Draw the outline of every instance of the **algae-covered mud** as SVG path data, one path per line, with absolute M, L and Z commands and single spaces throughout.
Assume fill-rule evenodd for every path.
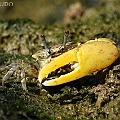
M 119 120 L 120 116 L 120 60 L 119 57 L 117 61 L 107 68 L 97 73 L 94 73 L 72 82 L 57 86 L 53 87 L 42 87 L 40 86 L 36 77 L 27 76 L 27 92 L 22 89 L 21 82 L 20 72 L 17 72 L 18 75 L 12 75 L 5 83 L 4 87 L 2 87 L 2 79 L 7 72 L 7 70 L 0 73 L 0 120 L 38 120 L 102 120 Z M 73 20 L 69 23 L 55 23 L 52 25 L 47 25 L 37 24 L 32 21 L 28 19 L 20 19 L 8 20 L 0 21 L 0 71 L 2 71 L 2 68 L 11 64 L 12 63 L 20 63 L 21 60 L 25 64 L 21 64 L 19 68 L 23 69 L 27 67 L 31 70 L 30 65 L 36 66 L 36 69 L 39 70 L 39 64 L 31 56 L 37 51 L 44 48 L 40 38 L 41 34 L 45 34 L 48 46 L 53 46 L 59 44 L 63 42 L 64 31 L 69 30 L 70 34 L 68 40 L 68 41 L 79 42 L 83 43 L 91 39 L 99 38 L 104 37 L 114 40 L 116 43 L 119 50 L 120 48 L 120 4 L 118 0 L 103 0 L 98 5 L 93 8 L 86 9 L 82 17 Z M 29 70 L 26 74 L 30 74 Z

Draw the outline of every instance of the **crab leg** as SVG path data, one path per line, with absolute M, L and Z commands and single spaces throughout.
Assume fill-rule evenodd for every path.
M 53 86 L 69 82 L 75 80 L 84 76 L 103 69 L 107 67 L 113 63 L 119 56 L 119 52 L 117 48 L 114 44 L 114 43 L 107 39 L 108 40 L 101 39 L 97 40 L 98 39 L 94 40 L 93 42 L 93 40 L 75 48 L 55 58 L 49 63 L 47 64 L 40 70 L 38 78 L 40 82 L 41 83 L 45 86 Z M 50 73 L 61 67 L 66 65 L 70 63 L 71 62 L 78 62 L 78 66 L 71 72 L 61 76 L 55 79 L 49 80 L 44 81 L 44 79 L 46 79 Z
M 13 66 L 9 65 L 8 66 L 1 68 L 0 67 L 0 72 L 2 72 L 6 70 L 8 70 Z
M 14 73 L 17 68 L 17 66 L 13 66 L 7 73 L 3 78 L 2 81 L 2 86 L 4 86 L 5 80 L 6 82 L 8 78 Z
M 26 80 L 24 71 L 21 71 L 21 80 L 22 78 L 21 82 L 23 90 L 27 91 L 25 90 L 27 90 L 26 84 Z

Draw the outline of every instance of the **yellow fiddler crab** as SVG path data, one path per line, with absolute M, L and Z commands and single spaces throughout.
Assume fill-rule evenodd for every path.
M 26 85 L 26 72 L 27 70 L 29 74 L 33 74 L 32 76 L 36 78 L 37 76 L 40 83 L 41 84 L 45 86 L 54 86 L 73 81 L 83 77 L 94 72 L 96 72 L 105 68 L 112 64 L 119 56 L 119 52 L 116 46 L 115 42 L 107 38 L 100 38 L 93 40 L 87 41 L 87 42 L 83 44 L 77 43 L 67 42 L 68 34 L 69 36 L 69 31 L 65 31 L 64 39 L 63 44 L 57 45 L 52 47 L 48 47 L 46 43 L 45 36 L 41 35 L 43 46 L 44 44 L 45 49 L 41 50 L 40 50 L 31 56 L 34 58 L 39 62 L 40 66 L 39 72 L 38 70 L 33 67 L 26 68 L 26 65 L 22 65 L 21 63 L 15 63 L 0 69 L 0 71 L 2 71 L 9 70 L 3 78 L 2 81 L 3 86 L 5 82 L 15 71 L 20 70 L 20 74 L 21 78 L 22 86 L 24 90 L 27 90 Z
M 119 56 L 119 51 L 117 47 L 116 46 L 115 42 L 107 38 L 100 38 L 93 40 L 87 41 L 86 43 L 82 44 L 78 43 L 74 44 L 70 43 L 68 46 L 67 39 L 66 39 L 68 36 L 68 32 L 66 32 L 64 41 L 63 45 L 57 46 L 56 49 L 58 46 L 58 50 L 54 52 L 54 46 L 52 49 L 47 47 L 46 43 L 44 43 L 44 45 L 46 49 L 48 55 L 47 56 L 45 59 L 47 60 L 40 70 L 39 71 L 38 79 L 41 84 L 45 86 L 54 86 L 62 84 L 76 80 L 83 77 L 87 75 L 101 70 L 107 67 L 113 63 Z M 32 55 L 32 57 L 37 59 L 37 60 L 41 61 L 40 57 L 41 55 L 41 51 L 40 53 L 39 51 Z M 45 42 L 45 38 L 46 37 L 42 36 L 44 42 Z

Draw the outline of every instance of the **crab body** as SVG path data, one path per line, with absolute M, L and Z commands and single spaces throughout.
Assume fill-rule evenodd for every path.
M 112 64 L 119 56 L 119 52 L 115 44 L 112 40 L 105 38 L 98 38 L 100 39 L 91 40 L 81 45 L 79 45 L 75 48 L 68 51 L 54 58 L 43 67 L 39 72 L 38 78 L 40 83 L 41 83 L 45 86 L 54 86 L 58 85 L 72 81 L 76 80 L 94 72 L 96 72 L 105 68 Z M 69 72 L 63 75 L 61 73 L 57 78 L 48 80 L 50 79 L 48 78 L 51 77 L 51 73 L 54 72 L 55 72 L 56 75 L 59 68 L 64 69 L 67 67 L 65 66 L 69 66 L 69 69 L 71 69 Z
M 40 50 L 33 54 L 32 57 L 36 59 L 39 63 L 40 64 L 40 68 L 44 68 L 42 67 L 44 66 L 48 63 L 54 58 L 61 55 L 62 54 L 76 47 L 77 47 L 78 43 L 69 42 L 65 44 L 65 46 L 62 44 L 56 45 L 50 48 L 49 52 L 46 51 L 46 49 Z

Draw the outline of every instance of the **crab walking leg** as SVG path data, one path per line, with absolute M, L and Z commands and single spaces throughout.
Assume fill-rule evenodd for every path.
M 76 61 L 77 62 L 78 61 L 77 58 L 76 54 L 77 50 L 78 49 L 73 49 L 75 50 L 70 50 L 70 51 L 63 54 L 59 56 L 54 59 L 54 58 L 50 61 L 51 62 L 47 64 L 40 70 L 38 78 L 40 83 L 41 83 L 44 78 L 48 78 L 47 77 L 49 74 L 50 73 L 53 71 L 57 70 L 56 69 L 61 67 L 65 65 L 70 63 L 72 61 Z
M 14 73 L 17 68 L 17 66 L 13 66 L 7 73 L 3 78 L 2 81 L 2 86 L 4 86 L 5 80 L 6 82 L 8 78 Z
M 23 90 L 27 91 L 26 82 L 25 74 L 24 71 L 21 71 L 21 80 L 22 78 L 21 82 Z
M 51 72 L 73 61 L 75 61 L 79 63 L 78 67 L 76 68 L 71 72 L 64 75 L 62 75 L 58 78 L 47 81 L 44 81 L 42 84 L 45 86 L 53 86 L 61 84 L 75 80 L 84 76 L 88 74 L 90 74 L 96 71 L 102 70 L 103 69 L 107 67 L 113 63 L 119 56 L 119 52 L 116 46 L 111 42 L 107 41 L 107 42 L 103 40 L 104 41 L 95 41 L 86 43 L 80 46 L 65 53 L 60 56 L 56 57 L 53 61 L 49 63 L 41 70 L 39 74 L 39 79 L 41 83 L 43 79 Z
M 13 66 L 9 65 L 8 66 L 1 68 L 0 67 L 0 72 L 2 72 L 6 70 L 8 70 Z
M 21 81 L 22 86 L 23 90 L 27 91 L 26 83 L 26 79 L 24 77 Z

